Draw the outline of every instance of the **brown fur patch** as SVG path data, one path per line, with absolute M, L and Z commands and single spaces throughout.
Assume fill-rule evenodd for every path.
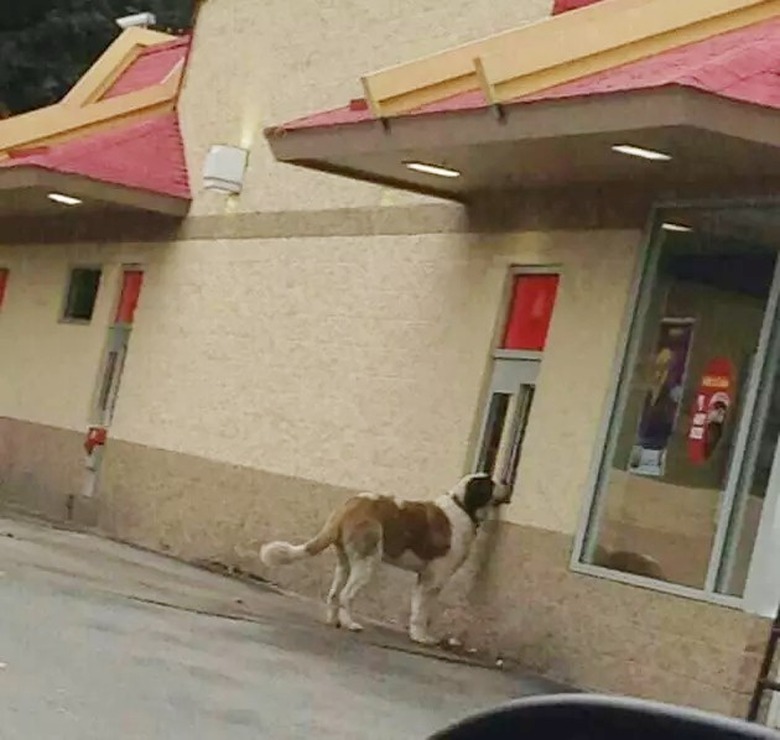
M 439 507 L 431 502 L 399 502 L 389 497 L 356 497 L 347 502 L 340 516 L 340 542 L 342 546 L 347 543 L 364 556 L 375 550 L 381 537 L 384 556 L 389 559 L 398 559 L 408 551 L 425 562 L 447 555 L 451 546 L 451 526 L 449 520 Z

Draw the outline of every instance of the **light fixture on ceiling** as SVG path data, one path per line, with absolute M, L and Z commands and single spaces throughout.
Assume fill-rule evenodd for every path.
M 407 162 L 403 164 L 409 169 L 419 172 L 447 178 L 456 178 L 461 176 L 460 172 L 456 170 L 438 165 L 414 161 Z
M 666 231 L 670 232 L 674 232 L 685 233 L 693 231 L 692 227 L 686 225 L 670 222 L 664 222 L 661 228 Z
M 612 150 L 619 153 L 653 161 L 668 161 L 672 159 L 671 155 L 661 152 L 640 147 L 628 144 L 621 144 L 612 146 Z
M 74 206 L 82 204 L 82 200 L 78 198 L 60 193 L 54 192 L 49 193 L 47 197 L 51 200 L 57 203 L 68 206 Z
M 125 16 L 115 19 L 115 24 L 124 30 L 135 27 L 147 28 L 156 24 L 157 20 L 155 15 L 150 12 L 142 12 Z

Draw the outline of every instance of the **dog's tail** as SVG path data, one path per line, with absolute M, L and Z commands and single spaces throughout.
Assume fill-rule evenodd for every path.
M 260 553 L 261 560 L 266 566 L 271 567 L 285 565 L 300 560 L 318 555 L 337 541 L 339 534 L 340 512 L 333 512 L 320 532 L 313 538 L 304 544 L 298 545 L 282 541 L 271 542 L 262 546 Z

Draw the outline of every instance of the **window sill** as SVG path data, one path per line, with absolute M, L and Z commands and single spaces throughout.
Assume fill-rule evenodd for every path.
M 720 594 L 710 593 L 690 587 L 649 578 L 619 571 L 615 571 L 595 565 L 590 565 L 577 562 L 571 562 L 570 571 L 578 574 L 612 581 L 634 587 L 642 588 L 678 597 L 739 610 L 748 613 L 745 602 L 743 598 Z
M 93 323 L 91 319 L 87 320 L 83 319 L 65 318 L 64 317 L 59 319 L 58 323 L 66 325 L 87 326 Z

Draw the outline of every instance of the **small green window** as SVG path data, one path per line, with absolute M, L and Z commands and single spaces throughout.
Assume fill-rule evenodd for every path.
M 89 322 L 92 318 L 99 288 L 102 270 L 97 268 L 73 268 L 70 274 L 68 289 L 62 320 L 69 321 Z

